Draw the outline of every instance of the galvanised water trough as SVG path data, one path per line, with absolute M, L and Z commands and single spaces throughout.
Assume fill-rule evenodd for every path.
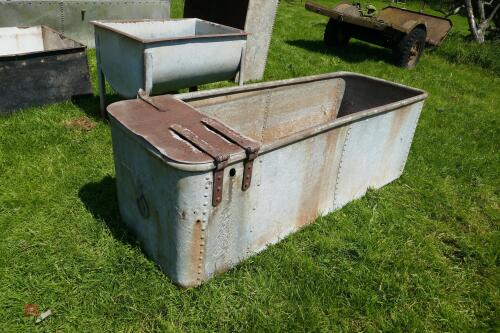
M 207 83 L 238 78 L 241 84 L 244 80 L 243 66 L 247 34 L 241 30 L 198 19 L 181 19 L 160 21 L 152 20 L 126 21 L 93 21 L 95 31 L 97 62 L 101 103 L 101 111 L 105 116 L 105 93 L 104 86 L 106 79 L 117 93 L 127 98 L 135 97 L 139 89 L 143 89 L 148 95 L 165 93 L 183 88 L 188 88 Z
M 111 124 L 119 203 L 122 219 L 136 235 L 146 252 L 176 284 L 186 287 L 198 285 L 218 272 L 224 271 L 315 220 L 319 216 L 340 208 L 349 202 L 364 195 L 368 188 L 379 188 L 398 178 L 402 174 L 426 95 L 424 91 L 361 75 L 341 72 L 302 78 L 169 96 L 149 97 L 142 93 L 139 99 L 114 103 L 108 107 Z
M 66 100 L 75 96 L 92 94 L 92 90 L 90 82 L 85 46 L 46 26 L 34 26 L 32 27 L 14 27 L 0 28 L 0 114 L 13 112 L 18 109 Z

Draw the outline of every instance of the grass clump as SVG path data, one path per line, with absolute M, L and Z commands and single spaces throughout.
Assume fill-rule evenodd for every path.
M 441 57 L 445 58 L 450 62 L 457 64 L 472 64 L 490 70 L 497 75 L 500 75 L 500 40 L 489 40 L 482 44 L 476 43 L 471 41 L 461 33 L 455 32 L 449 35 L 441 47 L 432 51 Z

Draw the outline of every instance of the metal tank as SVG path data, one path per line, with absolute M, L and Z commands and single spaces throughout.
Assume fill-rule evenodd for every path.
M 196 286 L 218 273 L 229 269 L 244 259 L 261 251 L 313 221 L 320 215 L 329 213 L 364 195 L 368 188 L 379 188 L 398 178 L 403 172 L 419 117 L 427 94 L 423 91 L 353 73 L 341 72 L 302 78 L 169 96 L 150 97 L 141 93 L 139 99 L 118 102 L 109 106 L 119 205 L 123 222 L 134 232 L 146 252 L 176 284 L 186 287 Z
M 90 21 L 95 20 L 130 19 L 168 19 L 170 15 L 170 0 L 58 0 L 0 0 L 0 26 L 20 26 L 45 25 L 57 30 L 69 37 L 89 47 L 94 47 L 94 32 Z
M 241 30 L 198 19 L 178 19 L 180 20 L 94 21 L 95 30 L 97 65 L 101 103 L 101 112 L 105 115 L 105 94 L 104 85 L 106 79 L 119 95 L 128 98 L 136 97 L 138 90 L 143 89 L 148 95 L 159 94 L 212 82 L 233 79 L 237 76 L 243 83 L 243 66 L 247 34 Z
M 8 27 L 0 28 L 0 115 L 5 114 L 24 108 L 62 101 L 76 96 L 92 94 L 85 46 L 46 26 L 33 26 L 31 27 Z

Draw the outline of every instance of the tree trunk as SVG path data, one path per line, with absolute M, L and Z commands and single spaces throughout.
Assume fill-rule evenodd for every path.
M 498 3 L 488 17 L 486 17 L 485 10 L 485 0 L 476 0 L 476 9 L 478 12 L 478 21 L 474 14 L 474 8 L 472 4 L 472 0 L 465 0 L 465 4 L 467 15 L 468 22 L 470 31 L 472 36 L 474 40 L 480 43 L 484 43 L 485 37 L 486 32 L 489 27 L 491 21 L 500 9 L 500 3 Z M 495 3 L 492 0 L 488 5 Z
M 479 13 L 479 21 L 482 22 L 486 19 L 485 14 L 484 1 L 480 0 L 477 0 L 477 6 Z
M 470 31 L 474 40 L 480 42 L 478 43 L 483 43 L 484 41 L 484 35 L 481 34 L 478 28 L 474 14 L 474 12 L 471 0 L 465 0 L 465 4 L 467 13 L 467 17 Z

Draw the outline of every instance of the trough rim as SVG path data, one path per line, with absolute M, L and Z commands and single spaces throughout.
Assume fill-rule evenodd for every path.
M 77 44 L 77 46 L 54 49 L 50 50 L 46 50 L 29 52 L 19 53 L 4 55 L 0 56 L 0 61 L 6 61 L 24 59 L 32 57 L 61 54 L 66 54 L 76 52 L 81 52 L 86 50 L 87 46 L 67 36 L 63 33 L 48 26 L 44 25 L 37 25 L 27 26 L 21 25 L 23 26 L 18 26 L 0 27 L 3 28 L 13 28 L 24 29 L 38 27 L 46 28 L 52 32 L 61 36 Z
M 422 89 L 414 88 L 401 84 L 374 77 L 356 73 L 344 71 L 281 80 L 258 83 L 242 86 L 223 88 L 194 92 L 171 95 L 175 98 L 187 104 L 189 100 L 208 97 L 214 97 L 230 93 L 234 93 L 265 89 L 266 88 L 281 87 L 348 76 L 363 78 L 385 83 L 397 87 L 404 88 L 419 94 L 418 95 L 396 102 L 387 104 L 381 107 L 370 108 L 363 111 L 337 118 L 324 124 L 306 129 L 287 136 L 262 145 L 259 151 L 259 156 L 306 139 L 316 136 L 342 126 L 348 125 L 362 119 L 366 119 L 423 101 L 428 97 L 428 93 Z M 215 162 L 201 163 L 184 163 L 169 159 L 159 150 L 145 139 L 132 132 L 112 115 L 108 112 L 109 119 L 117 129 L 130 133 L 130 137 L 135 140 L 151 153 L 168 165 L 178 170 L 190 172 L 207 172 L 216 169 Z M 247 157 L 245 151 L 229 155 L 228 166 L 244 161 Z M 112 103 L 109 107 L 116 104 L 127 103 L 127 99 L 119 102 Z
M 170 41 L 193 40 L 200 40 L 212 38 L 249 36 L 247 35 L 251 35 L 243 30 L 209 21 L 196 18 L 179 18 L 177 19 L 145 19 L 123 20 L 98 20 L 90 21 L 90 23 L 99 28 L 113 32 L 117 34 L 134 40 L 143 44 L 147 44 Z M 199 21 L 233 30 L 235 32 L 224 34 L 193 35 L 188 35 L 179 37 L 163 38 L 151 38 L 147 39 L 141 38 L 106 25 L 108 23 L 127 23 L 150 22 L 182 21 L 183 20 L 194 20 Z

